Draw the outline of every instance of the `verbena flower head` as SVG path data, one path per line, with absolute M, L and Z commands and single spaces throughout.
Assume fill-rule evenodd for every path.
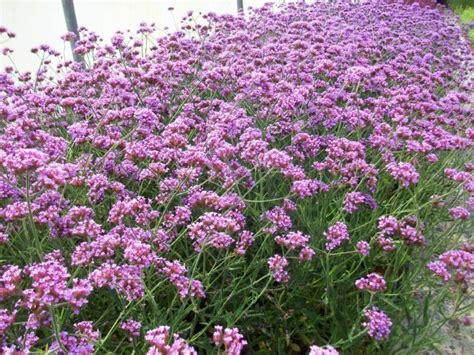
M 335 249 L 341 245 L 344 240 L 349 240 L 350 238 L 346 224 L 342 222 L 336 222 L 334 225 L 330 226 L 326 232 L 324 233 L 327 241 L 326 246 L 326 250 L 331 251 Z
M 392 325 L 392 321 L 384 312 L 380 310 L 376 307 L 373 307 L 364 311 L 364 315 L 367 321 L 361 324 L 368 330 L 369 337 L 373 338 L 378 341 L 383 341 L 381 340 L 387 339 L 391 331 Z
M 453 219 L 459 220 L 463 220 L 468 219 L 471 215 L 471 214 L 466 208 L 460 207 L 455 207 L 448 210 Z
M 372 292 L 378 292 L 385 291 L 386 289 L 386 282 L 383 276 L 380 275 L 376 273 L 371 273 L 366 276 L 366 277 L 359 279 L 355 282 L 356 287 L 362 290 L 366 290 Z
M 120 328 L 130 335 L 132 337 L 137 337 L 140 335 L 141 323 L 132 319 L 127 319 L 129 320 L 124 321 L 120 324 Z
M 371 298 L 360 294 L 393 289 L 386 313 L 408 306 L 416 319 L 420 307 L 410 307 L 417 299 L 396 297 L 397 289 L 423 293 L 428 285 L 433 292 L 445 287 L 466 292 L 472 280 L 472 245 L 443 247 L 455 239 L 448 235 L 440 244 L 438 230 L 453 222 L 456 235 L 466 234 L 474 205 L 474 165 L 470 154 L 474 146 L 473 110 L 471 103 L 473 54 L 452 11 L 397 1 L 294 1 L 280 6 L 268 4 L 239 16 L 187 13 L 177 29 L 162 31 L 155 25 L 142 23 L 135 32 L 119 31 L 106 41 L 85 27 L 62 37 L 84 61 L 64 60 L 56 49 L 44 43 L 30 50 L 42 60 L 34 73 L 10 66 L 0 73 L 0 266 L 0 354 L 44 352 L 78 354 L 147 351 L 151 354 L 193 354 L 218 344 L 220 351 L 278 353 L 311 342 L 309 330 L 317 335 L 318 344 L 329 342 L 368 352 L 374 345 L 355 335 L 367 327 L 368 335 L 378 341 L 387 339 L 383 352 L 402 347 L 410 352 L 409 336 L 388 339 L 393 324 L 384 312 L 362 302 Z M 427 258 L 433 278 L 421 278 L 411 284 L 399 274 L 410 262 L 410 271 L 425 268 Z M 2 45 L 16 35 L 0 25 L 0 54 L 10 58 L 13 50 Z M 349 333 L 340 332 L 340 320 L 329 316 L 328 310 L 343 309 Z M 232 328 L 216 327 L 213 340 L 205 327 L 218 321 L 232 324 Z M 311 353 L 334 354 L 336 349 L 312 345 Z M 168 318 L 173 330 L 155 323 Z M 397 335 L 405 321 L 402 315 L 397 318 Z M 313 315 L 324 317 L 324 322 L 314 322 Z M 453 298 L 457 293 L 443 293 L 442 297 Z M 386 296 L 372 294 L 372 302 Z
M 145 339 L 151 346 L 147 353 L 149 355 L 175 354 L 182 355 L 193 355 L 197 353 L 193 347 L 188 345 L 186 341 L 179 337 L 177 334 L 171 335 L 169 326 L 158 326 L 160 327 L 151 330 L 146 333 Z
M 232 355 L 237 355 L 241 354 L 247 343 L 242 334 L 241 335 L 238 328 L 224 328 L 219 325 L 214 327 L 214 332 L 212 338 L 215 345 L 224 347 L 225 354 Z
M 269 268 L 272 273 L 274 278 L 277 282 L 284 283 L 288 282 L 289 278 L 289 273 L 285 270 L 289 264 L 287 259 L 286 258 L 279 255 L 275 255 L 268 259 L 268 264 Z
M 320 347 L 315 345 L 311 345 L 310 348 L 309 355 L 339 355 L 339 353 L 334 347 L 327 345 L 329 346 Z
M 370 252 L 370 244 L 365 241 L 358 241 L 356 245 L 357 250 L 359 253 L 360 254 L 364 256 L 368 256 Z
M 450 250 L 439 256 L 437 261 L 434 261 L 428 264 L 428 268 L 441 279 L 446 282 L 454 278 L 455 281 L 469 286 L 469 284 L 474 276 L 474 255 L 472 251 L 456 250 Z
M 419 179 L 419 174 L 415 168 L 412 164 L 403 162 L 404 163 L 391 163 L 387 165 L 387 169 L 392 176 L 399 181 L 402 186 L 406 187 L 412 184 L 416 184 Z

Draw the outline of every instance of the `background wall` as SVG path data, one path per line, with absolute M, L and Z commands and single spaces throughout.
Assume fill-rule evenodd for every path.
M 76 13 L 79 26 L 84 26 L 94 31 L 105 39 L 109 39 L 116 30 L 138 29 L 139 22 L 156 23 L 157 28 L 163 29 L 167 27 L 172 30 L 177 28 L 181 18 L 190 10 L 196 12 L 237 13 L 237 0 L 89 0 L 75 0 Z M 60 36 L 67 32 L 62 8 L 61 0 L 0 0 L 0 24 L 18 35 L 0 47 L 6 46 L 14 50 L 12 57 L 20 71 L 31 70 L 36 70 L 39 60 L 34 54 L 30 53 L 30 49 L 41 44 L 49 44 L 68 58 L 72 58 L 69 45 L 65 46 Z M 257 7 L 267 2 L 281 3 L 285 0 L 244 0 L 244 7 L 252 6 Z M 0 55 L 0 69 L 11 64 L 8 59 Z M 168 11 L 169 6 L 174 8 L 173 12 Z

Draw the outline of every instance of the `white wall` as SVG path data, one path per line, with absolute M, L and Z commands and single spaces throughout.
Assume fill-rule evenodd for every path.
M 205 13 L 211 11 L 219 13 L 237 13 L 237 0 L 97 0 L 75 0 L 76 13 L 79 26 L 84 26 L 94 31 L 107 40 L 117 30 L 137 29 L 140 22 L 156 23 L 158 29 L 167 27 L 174 29 L 186 12 L 192 10 L 196 13 L 201 12 Z M 12 57 L 19 71 L 36 70 L 39 60 L 34 54 L 30 53 L 30 49 L 41 44 L 49 44 L 61 53 L 65 53 L 67 58 L 71 58 L 70 47 L 65 45 L 60 36 L 67 32 L 61 4 L 61 0 L 0 0 L 0 25 L 4 26 L 16 33 L 16 37 L 3 44 L 0 47 L 6 46 L 14 50 Z M 285 0 L 244 0 L 244 6 L 258 7 L 267 2 L 281 3 Z M 8 59 L 0 54 L 0 70 L 11 63 Z M 168 7 L 175 7 L 173 12 L 168 11 Z

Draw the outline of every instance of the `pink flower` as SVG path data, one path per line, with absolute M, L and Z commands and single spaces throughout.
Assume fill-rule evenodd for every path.
M 289 277 L 288 273 L 285 269 L 289 264 L 287 259 L 286 258 L 279 255 L 275 255 L 268 259 L 268 264 L 270 271 L 272 271 L 274 279 L 278 282 L 281 283 L 287 283 L 289 279 Z
M 6 169 L 13 174 L 18 175 L 28 171 L 32 171 L 37 169 L 47 164 L 48 159 L 48 155 L 40 150 L 36 149 L 24 148 L 26 149 L 19 149 L 8 155 L 3 159 L 3 164 Z
M 467 219 L 471 216 L 470 212 L 466 209 L 462 207 L 453 207 L 455 208 L 450 208 L 449 211 L 450 215 L 456 220 L 463 220 Z
M 312 260 L 316 253 L 312 248 L 305 246 L 300 250 L 299 257 L 298 257 L 300 261 L 308 261 Z
M 357 241 L 356 247 L 359 253 L 360 254 L 364 256 L 368 256 L 370 252 L 370 244 L 365 241 L 359 241 L 358 243 Z
M 151 330 L 146 333 L 145 339 L 151 346 L 148 351 L 147 355 L 193 355 L 197 355 L 197 353 L 193 347 L 188 345 L 186 341 L 175 334 L 171 338 L 170 330 L 170 326 L 161 326 Z
M 402 186 L 406 187 L 412 184 L 416 184 L 419 178 L 419 174 L 413 166 L 412 164 L 403 162 L 398 164 L 393 162 L 387 165 L 387 169 L 391 176 L 399 181 Z
M 333 347 L 328 345 L 324 347 L 320 347 L 315 345 L 311 345 L 310 348 L 309 355 L 339 355 L 339 352 Z
M 280 245 L 282 245 L 288 249 L 290 250 L 299 249 L 300 249 L 306 246 L 310 239 L 310 237 L 298 231 L 299 232 L 291 232 L 287 234 L 284 236 L 279 236 L 275 238 L 275 242 Z
M 378 223 L 378 228 L 383 234 L 387 236 L 391 236 L 398 232 L 399 228 L 399 223 L 398 221 L 395 217 L 391 216 L 383 216 L 379 218 Z
M 376 273 L 370 273 L 372 274 L 368 274 L 365 278 L 358 279 L 355 283 L 356 287 L 362 290 L 366 290 L 372 292 L 378 292 L 385 291 L 386 289 L 386 282 L 383 276 Z
M 350 240 L 350 238 L 347 227 L 343 222 L 337 222 L 328 228 L 327 232 L 324 233 L 327 241 L 326 246 L 326 251 L 331 251 L 335 249 L 341 245 L 344 240 Z
M 363 193 L 357 192 L 351 192 L 347 194 L 346 195 L 344 199 L 344 206 L 343 210 L 349 213 L 353 213 L 359 210 L 359 205 L 364 204 L 368 205 L 370 208 L 374 209 L 378 206 L 377 205 L 374 199 L 369 195 Z
M 224 346 L 225 354 L 232 355 L 240 355 L 247 343 L 242 334 L 241 335 L 238 328 L 227 328 L 223 329 L 223 327 L 219 325 L 214 327 L 213 340 L 214 344 L 218 346 Z
M 315 180 L 297 180 L 299 181 L 294 181 L 291 190 L 294 193 L 301 199 L 313 196 L 317 193 L 323 191 L 327 191 L 327 185 L 319 181 Z
M 120 328 L 126 332 L 132 337 L 139 337 L 140 335 L 141 323 L 132 319 L 129 319 L 120 323 Z
M 382 311 L 375 307 L 373 307 L 364 311 L 364 314 L 367 319 L 367 321 L 361 324 L 368 330 L 369 337 L 373 338 L 378 341 L 382 341 L 388 337 L 391 331 L 392 323 L 391 319 Z
M 7 329 L 14 323 L 16 316 L 16 312 L 12 313 L 14 314 L 9 314 L 7 310 L 3 309 L 0 309 L 0 336 L 2 336 L 3 337 Z
M 428 264 L 428 268 L 435 274 L 446 282 L 450 280 L 454 276 L 455 281 L 468 285 L 470 280 L 474 277 L 474 255 L 472 252 L 460 250 L 450 250 L 439 256 L 437 261 L 432 262 Z

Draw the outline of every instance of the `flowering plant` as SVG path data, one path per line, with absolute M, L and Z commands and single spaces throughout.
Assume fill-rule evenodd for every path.
M 207 14 L 197 21 L 191 12 L 182 21 L 182 30 L 157 38 L 154 25 L 141 24 L 136 34 L 118 32 L 109 43 L 83 28 L 74 50 L 84 58 L 84 63 L 66 61 L 55 64 L 56 51 L 45 44 L 32 50 L 42 59 L 37 73 L 23 73 L 10 66 L 0 75 L 0 303 L 0 345 L 4 353 L 47 351 L 60 354 L 117 353 L 181 354 L 210 353 L 238 354 L 246 350 L 265 353 L 308 352 L 312 354 L 417 352 L 436 343 L 436 328 L 467 309 L 474 267 L 473 245 L 461 242 L 471 226 L 474 203 L 474 166 L 470 160 L 474 141 L 473 112 L 466 90 L 472 87 L 467 75 L 472 67 L 472 54 L 460 35 L 460 28 L 449 11 L 383 1 L 358 4 L 340 2 L 291 3 L 274 9 L 270 4 L 240 16 Z M 448 316 L 444 308 L 454 299 L 454 309 Z M 0 35 L 14 38 L 14 34 L 0 27 Z M 62 37 L 72 41 L 73 33 Z

